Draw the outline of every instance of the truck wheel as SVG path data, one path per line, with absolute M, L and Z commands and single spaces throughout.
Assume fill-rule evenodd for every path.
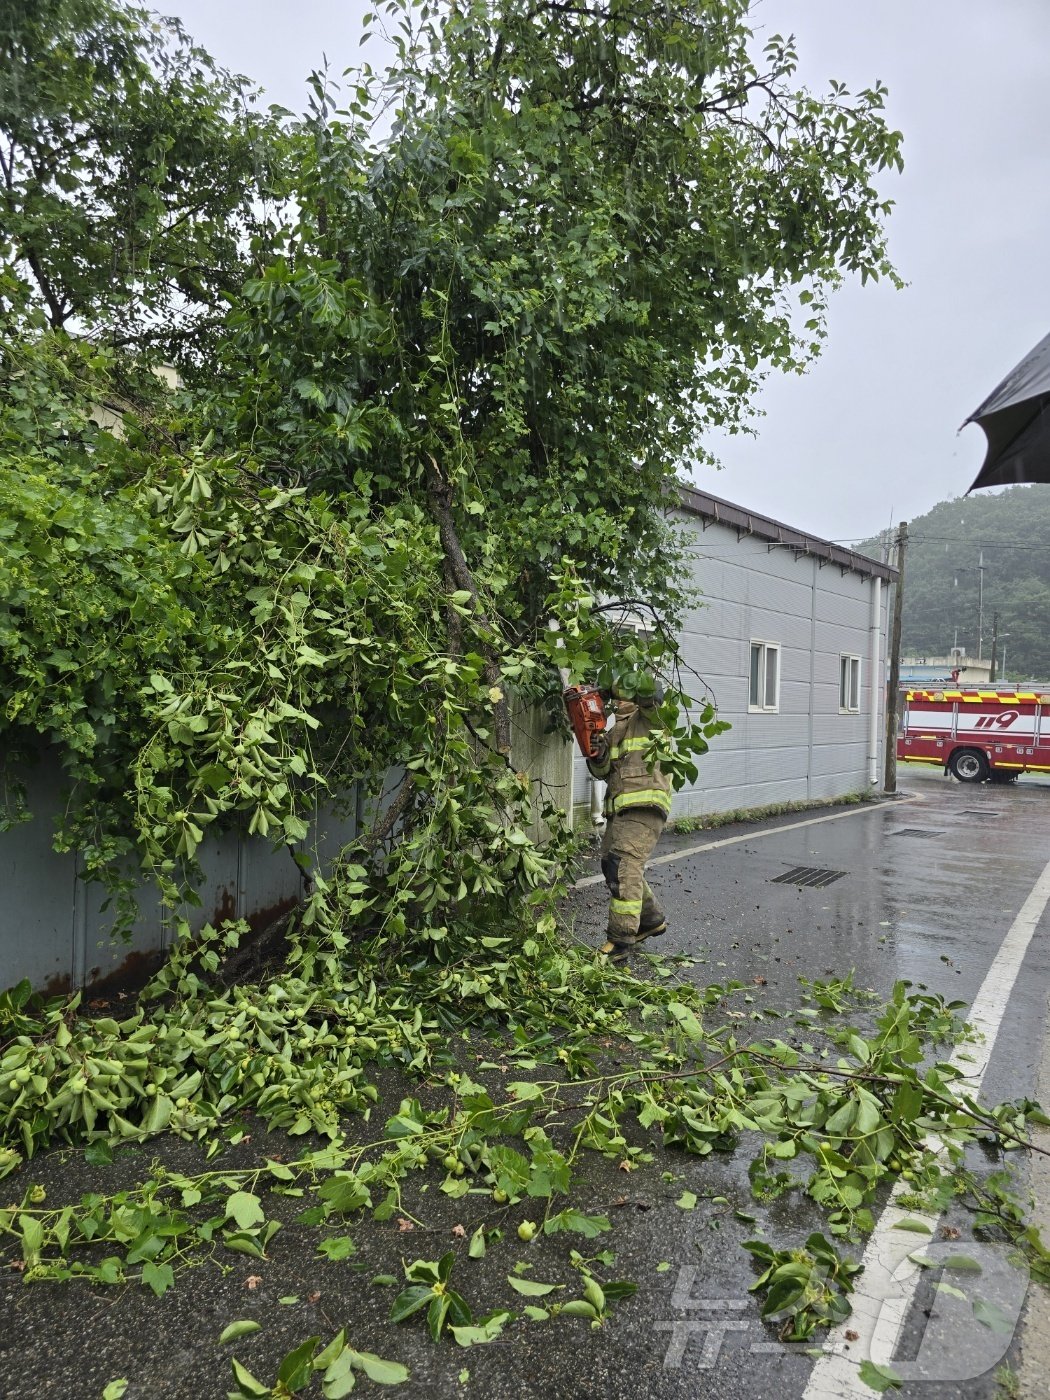
M 952 754 L 948 764 L 949 770 L 959 781 L 967 783 L 977 783 L 985 781 L 989 775 L 989 766 L 985 755 L 978 750 L 960 749 Z

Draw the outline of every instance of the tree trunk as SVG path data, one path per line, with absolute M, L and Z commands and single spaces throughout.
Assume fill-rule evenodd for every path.
M 476 585 L 462 549 L 451 511 L 452 485 L 443 475 L 437 463 L 431 456 L 428 477 L 428 494 L 451 579 L 456 586 L 469 594 L 476 617 L 492 636 L 497 633 L 481 606 Z M 500 699 L 493 703 L 495 748 L 501 755 L 508 756 L 511 748 L 511 732 L 509 706 L 499 668 L 489 648 L 484 648 L 486 659 L 484 673 L 489 687 L 500 692 Z

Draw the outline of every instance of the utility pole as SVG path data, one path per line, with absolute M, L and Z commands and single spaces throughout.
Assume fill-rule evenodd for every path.
M 898 574 L 894 598 L 894 606 L 889 653 L 889 673 L 887 682 L 885 740 L 885 792 L 890 795 L 896 794 L 896 745 L 900 660 L 905 558 L 907 539 L 907 521 L 902 521 L 899 527 L 896 545 L 896 566 Z
M 993 615 L 991 651 L 989 679 L 989 685 L 994 684 L 997 679 L 996 668 L 999 615 L 997 610 Z
M 983 549 L 979 554 L 979 563 L 978 567 L 979 579 L 979 620 L 978 643 L 978 662 L 983 661 L 983 575 L 984 571 L 983 556 Z

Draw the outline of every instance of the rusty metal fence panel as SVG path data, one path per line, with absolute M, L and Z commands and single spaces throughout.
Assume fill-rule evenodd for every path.
M 163 908 L 156 892 L 144 884 L 137 895 L 140 913 L 130 937 L 113 937 L 113 912 L 106 908 L 106 893 L 98 883 L 85 881 L 76 852 L 58 853 L 53 848 L 54 823 L 60 812 L 63 776 L 56 758 L 45 753 L 26 782 L 32 819 L 0 834 L 0 989 L 28 977 L 33 986 L 50 993 L 97 986 L 111 979 L 133 981 L 170 946 L 179 914 L 186 918 L 194 932 L 208 922 L 243 918 L 259 930 L 289 910 L 302 898 L 304 875 L 286 847 L 274 849 L 264 840 L 228 832 L 205 840 L 197 853 L 205 876 L 197 891 L 202 903 L 174 913 Z M 342 846 L 356 835 L 357 819 L 351 799 L 349 813 L 318 808 L 305 847 L 321 868 L 327 868 Z
M 198 892 L 202 904 L 178 911 L 164 910 L 157 893 L 144 883 L 138 894 L 139 916 L 130 937 L 113 937 L 113 912 L 106 908 L 106 893 L 99 884 L 85 880 L 76 853 L 57 853 L 53 847 L 54 827 L 61 810 L 64 778 L 56 756 L 45 752 L 26 780 L 33 819 L 0 833 L 0 990 L 27 977 L 35 988 L 54 993 L 140 979 L 171 944 L 178 918 L 185 917 L 193 930 L 224 919 L 245 919 L 258 931 L 292 909 L 304 894 L 304 875 L 287 847 L 274 848 L 265 840 L 229 832 L 207 837 L 196 853 L 204 874 Z M 542 794 L 571 810 L 572 750 L 562 737 L 545 734 L 545 718 L 537 709 L 515 710 L 512 760 L 517 770 L 530 773 L 536 805 L 532 835 L 541 841 L 546 833 L 539 815 Z M 316 808 L 307 839 L 297 849 L 307 851 L 315 868 L 326 872 L 341 849 L 391 801 L 404 773 L 391 772 L 379 803 L 365 805 L 354 791 L 333 807 Z

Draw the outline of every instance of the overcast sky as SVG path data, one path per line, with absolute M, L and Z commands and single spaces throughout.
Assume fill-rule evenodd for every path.
M 889 87 L 888 116 L 904 133 L 905 174 L 884 179 L 884 194 L 897 202 L 889 227 L 891 252 L 907 288 L 847 285 L 832 302 L 829 343 L 819 364 L 805 377 L 773 376 L 762 393 L 756 437 L 713 443 L 726 469 L 697 471 L 695 483 L 719 496 L 831 540 L 856 541 L 966 491 L 983 460 L 984 435 L 973 425 L 957 436 L 959 426 L 1033 344 L 1050 330 L 1050 81 L 1050 2 L 1032 0 L 761 0 L 751 8 L 756 27 L 797 35 L 802 82 L 822 92 L 829 77 L 843 80 L 854 90 L 880 79 Z M 335 73 L 364 59 L 380 68 L 383 56 L 376 40 L 358 50 L 364 0 L 153 0 L 159 9 L 178 15 L 189 30 L 222 64 L 259 80 L 269 100 L 298 111 L 304 106 L 305 76 L 326 57 Z

